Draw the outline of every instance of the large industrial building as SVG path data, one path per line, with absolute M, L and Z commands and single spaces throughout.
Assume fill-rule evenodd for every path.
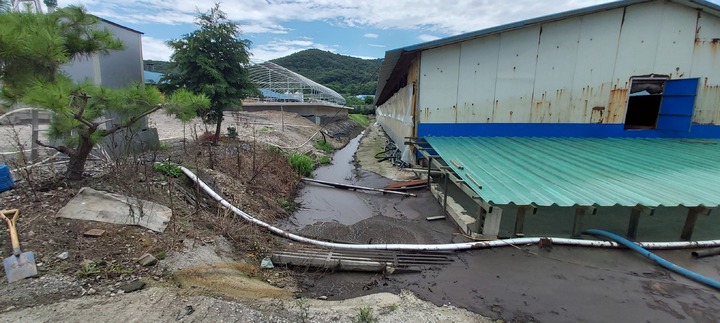
M 399 147 L 406 162 L 428 161 L 432 171 L 442 173 L 432 188 L 453 219 L 468 234 L 484 237 L 521 236 L 525 234 L 547 234 L 577 236 L 587 227 L 609 229 L 639 240 L 687 240 L 720 236 L 720 215 L 710 214 L 720 201 L 720 56 L 720 6 L 705 1 L 689 0 L 628 0 L 609 3 L 464 34 L 386 52 L 376 92 L 378 121 Z

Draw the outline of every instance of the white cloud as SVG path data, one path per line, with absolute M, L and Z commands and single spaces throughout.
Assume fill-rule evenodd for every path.
M 265 61 L 285 56 L 307 49 L 311 49 L 313 48 L 336 53 L 335 46 L 316 43 L 309 39 L 305 38 L 303 39 L 290 40 L 286 39 L 275 39 L 264 44 L 257 45 L 252 47 L 250 52 L 254 55 L 250 58 L 254 61 Z
M 371 33 L 367 33 L 363 35 L 363 37 L 370 38 L 378 38 L 378 34 Z
M 313 0 L 291 1 L 241 0 L 224 0 L 220 8 L 225 11 L 229 17 L 244 26 L 246 32 L 266 32 L 283 33 L 282 24 L 289 21 L 325 21 L 334 25 L 351 26 L 360 26 L 385 29 L 394 28 L 422 31 L 448 35 L 472 31 L 497 25 L 583 7 L 608 1 L 604 0 L 548 0 L 544 1 L 530 0 L 499 1 L 495 0 L 460 1 L 450 6 L 444 1 L 434 0 L 369 0 L 365 1 L 347 0 Z M 193 22 L 197 11 L 206 11 L 213 3 L 194 0 L 127 0 L 122 2 L 90 0 L 64 0 L 60 5 L 77 4 L 86 4 L 92 12 L 110 19 L 136 23 L 180 24 Z
M 367 44 L 368 46 L 380 48 L 384 48 L 386 47 L 385 45 L 377 44 Z
M 166 45 L 164 40 L 156 39 L 152 37 L 142 36 L 142 42 L 143 58 L 146 59 L 168 61 L 173 51 L 168 45 Z
M 427 42 L 435 40 L 440 39 L 440 37 L 432 35 L 426 34 L 422 34 L 417 37 L 420 41 Z

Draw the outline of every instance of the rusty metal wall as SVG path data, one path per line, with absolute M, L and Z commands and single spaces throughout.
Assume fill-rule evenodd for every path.
M 675 3 L 659 1 L 631 5 L 621 8 L 506 31 L 459 43 L 423 51 L 421 55 L 418 122 L 427 123 L 624 123 L 630 77 L 653 74 L 667 75 L 673 78 L 701 77 L 693 122 L 703 124 L 716 124 L 720 118 L 720 61 L 717 54 L 720 49 L 720 18 Z

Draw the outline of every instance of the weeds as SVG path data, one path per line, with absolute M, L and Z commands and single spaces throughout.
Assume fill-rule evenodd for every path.
M 268 132 L 272 131 L 272 128 L 267 127 L 263 127 L 258 130 L 260 132 Z
M 309 305 L 306 298 L 303 297 L 296 299 L 294 307 L 298 309 L 299 311 L 297 315 L 297 321 L 302 323 L 309 322 L 310 320 L 309 309 Z
M 81 265 L 81 266 L 76 273 L 78 277 L 87 277 L 96 275 L 100 273 L 102 271 L 98 267 L 96 263 L 92 261 L 84 261 Z
M 297 173 L 303 176 L 308 177 L 312 175 L 313 167 L 313 160 L 308 155 L 301 153 L 295 152 L 288 155 L 288 160 L 289 162 Z
M 316 149 L 320 150 L 326 153 L 330 153 L 335 150 L 334 149 L 326 140 L 317 140 L 313 145 Z
M 358 308 L 358 313 L 356 317 L 354 318 L 354 322 L 359 323 L 373 323 L 378 322 L 378 318 L 374 317 L 372 313 L 372 308 L 368 307 L 360 307 L 362 308 Z
M 317 162 L 322 165 L 327 165 L 332 163 L 332 159 L 328 156 L 323 156 L 319 157 Z
M 288 200 L 282 200 L 281 202 L 281 206 L 285 209 L 291 213 L 295 212 L 298 208 L 297 202 L 296 204 L 295 202 Z
M 178 165 L 168 161 L 165 161 L 165 162 L 153 164 L 153 168 L 159 172 L 167 176 L 176 178 L 182 175 L 182 171 Z
M 370 121 L 366 115 L 360 114 L 349 114 L 349 118 L 361 125 L 361 126 L 366 127 L 370 124 Z

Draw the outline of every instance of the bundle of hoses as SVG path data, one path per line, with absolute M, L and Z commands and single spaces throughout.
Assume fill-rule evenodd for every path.
M 615 241 L 586 240 L 562 238 L 549 238 L 545 237 L 523 238 L 443 244 L 354 244 L 330 242 L 308 238 L 285 231 L 255 218 L 234 206 L 219 195 L 187 168 L 180 166 L 182 172 L 203 189 L 206 193 L 236 214 L 248 221 L 265 228 L 278 235 L 296 241 L 329 248 L 342 249 L 425 251 L 447 251 L 477 249 L 497 247 L 536 244 L 543 240 L 550 240 L 553 244 L 595 247 L 619 247 L 624 246 L 642 254 L 664 267 L 668 269 L 705 284 L 720 289 L 720 282 L 702 276 L 675 265 L 653 254 L 645 249 L 670 249 L 711 247 L 720 246 L 720 240 L 668 242 L 657 242 L 635 243 L 607 231 L 591 229 L 586 231 L 587 234 L 606 237 Z

